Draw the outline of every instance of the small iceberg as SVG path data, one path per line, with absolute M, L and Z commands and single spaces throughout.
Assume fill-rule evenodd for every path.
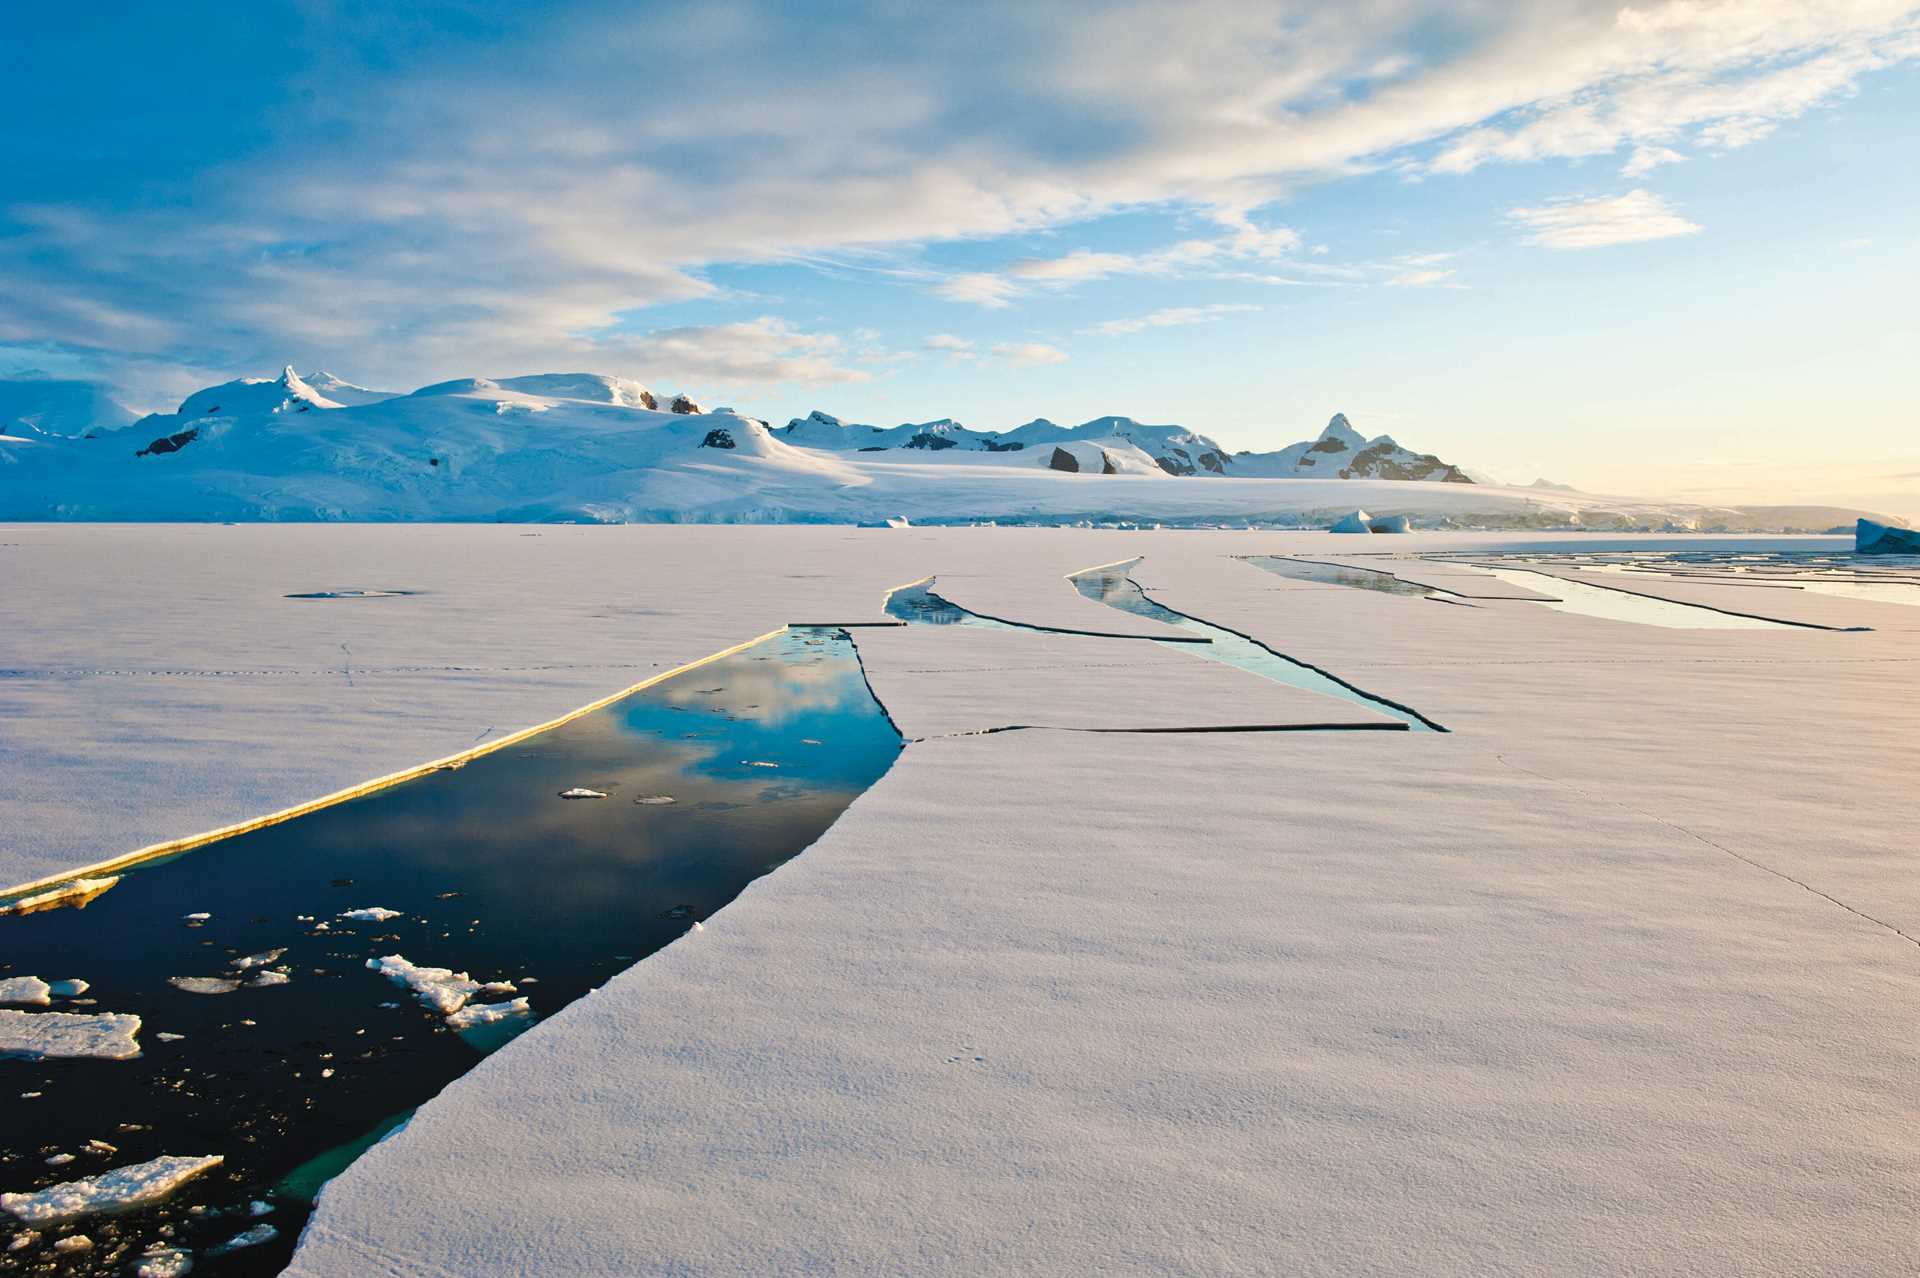
M 675 796 L 667 795 L 648 795 L 635 798 L 633 802 L 637 805 L 647 806 L 668 805 L 676 802 Z
M 1405 515 L 1390 515 L 1369 519 L 1368 524 L 1369 532 L 1376 534 L 1404 534 L 1409 532 L 1411 528 L 1409 517 Z
M 383 907 L 364 907 L 340 913 L 337 917 L 345 920 L 382 922 L 402 916 L 403 912 Z
M 53 995 L 61 997 L 77 997 L 86 993 L 92 987 L 88 981 L 76 978 L 57 981 L 49 984 L 48 988 Z
M 1897 527 L 1866 518 L 1858 518 L 1855 532 L 1856 540 L 1855 553 L 1866 555 L 1920 555 L 1920 530 Z
M 222 1155 L 165 1156 L 80 1180 L 58 1184 L 32 1193 L 0 1193 L 0 1207 L 28 1226 L 45 1227 L 91 1215 L 120 1213 L 138 1209 L 171 1195 L 181 1184 L 223 1163 Z
M 284 948 L 277 948 L 265 952 L 236 958 L 230 961 L 230 966 L 240 971 L 248 971 L 275 962 L 286 952 Z
M 142 1022 L 137 1014 L 109 1013 L 26 1012 L 0 1008 L 0 1057 L 17 1056 L 32 1059 L 66 1058 L 129 1059 L 141 1055 L 136 1038 Z
M 1356 510 L 1341 517 L 1329 526 L 1328 531 L 1335 533 L 1371 533 L 1370 518 L 1364 510 Z
M 460 1032 L 517 1018 L 531 1016 L 532 1010 L 527 997 L 521 996 L 507 1002 L 492 1004 L 469 1004 L 446 1016 L 446 1025 Z
M 0 978 L 0 1004 L 25 1005 L 47 1005 L 50 1001 L 49 995 L 52 987 L 46 982 L 35 976 Z
M 192 1270 L 192 1253 L 184 1248 L 161 1245 L 157 1245 L 138 1257 L 134 1271 L 134 1278 L 185 1278 Z
M 225 1255 L 240 1250 L 272 1241 L 279 1236 L 279 1231 L 274 1225 L 264 1223 L 252 1227 L 236 1235 L 226 1242 L 208 1249 L 207 1256 L 211 1258 Z
M 575 787 L 560 792 L 559 797 L 566 799 L 584 799 L 609 797 L 605 792 L 583 787 Z
M 247 988 L 256 988 L 283 985 L 290 982 L 290 976 L 282 972 L 270 970 L 258 972 L 247 984 Z

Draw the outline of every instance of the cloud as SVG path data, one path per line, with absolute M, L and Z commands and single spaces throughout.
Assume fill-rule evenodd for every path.
M 1152 6 L 981 0 L 961 23 L 913 0 L 855 0 L 828 13 L 766 0 L 614 6 L 582 0 L 527 6 L 496 0 L 427 0 L 401 8 L 263 1 L 217 29 L 143 16 L 77 37 L 59 15 L 23 10 L 0 46 L 0 67 L 38 90 L 11 103 L 0 158 L 15 204 L 0 207 L 0 341 L 47 341 L 138 358 L 146 368 L 340 363 L 391 385 L 619 349 L 607 335 L 651 305 L 724 296 L 707 274 L 720 265 L 798 261 L 1056 229 L 1121 209 L 1174 208 L 1210 224 L 1214 232 L 1155 254 L 1078 254 L 938 280 L 938 294 L 993 310 L 1026 293 L 1129 272 L 1243 269 L 1300 258 L 1296 236 L 1259 213 L 1302 185 L 1371 172 L 1443 173 L 1640 148 L 1734 148 L 1846 96 L 1868 75 L 1920 57 L 1920 6 L 1913 0 L 1540 0 L 1539 4 L 1450 6 L 1416 0 L 1330 5 Z M 141 103 L 142 128 L 121 128 L 129 102 Z
M 1697 234 L 1703 229 L 1678 213 L 1662 198 L 1642 188 L 1620 196 L 1565 200 L 1538 207 L 1520 207 L 1509 210 L 1509 218 L 1527 230 L 1526 243 L 1554 249 L 1579 249 L 1655 240 Z
M 1148 329 L 1190 325 L 1215 321 L 1229 314 L 1257 311 L 1262 307 L 1248 304 L 1216 304 L 1203 306 L 1163 308 L 1142 316 L 1104 321 L 1090 331 L 1104 335 L 1115 335 L 1137 333 Z
M 840 364 L 844 343 L 835 336 L 801 331 L 776 318 L 763 317 L 748 322 L 702 326 L 686 326 L 610 336 L 594 344 L 599 357 L 639 371 L 643 378 L 672 386 L 725 385 L 731 387 L 788 384 L 815 386 L 870 381 L 869 373 Z
M 1020 343 L 997 343 L 991 348 L 993 355 L 1022 366 L 1066 363 L 1069 358 L 1067 353 L 1052 345 L 1038 342 Z
M 976 358 L 975 345 L 972 341 L 952 334 L 941 333 L 930 335 L 924 339 L 923 346 L 927 349 L 943 353 L 955 361 L 968 361 Z
M 1405 271 L 1386 280 L 1389 285 L 1411 287 L 1429 287 L 1441 284 L 1453 277 L 1456 272 L 1450 269 L 1437 269 L 1428 268 Z
M 1637 146 L 1621 170 L 1622 175 L 1631 178 L 1641 177 L 1664 165 L 1683 163 L 1687 157 L 1673 148 L 1651 145 Z

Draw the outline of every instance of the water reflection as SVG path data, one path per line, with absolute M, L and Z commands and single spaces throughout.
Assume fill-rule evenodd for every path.
M 1387 572 L 1293 559 L 1279 556 L 1246 556 L 1246 561 L 1277 575 L 1294 579 L 1408 596 L 1431 596 L 1439 593 L 1431 588 L 1401 579 Z
M 285 1264 L 309 1207 L 300 1197 L 385 1124 L 390 1126 L 479 1060 L 478 1047 L 364 963 L 385 954 L 514 984 L 538 1016 L 550 1015 L 728 903 L 749 883 L 809 845 L 892 763 L 901 743 L 870 695 L 844 631 L 792 631 L 505 749 L 374 794 L 134 869 L 88 908 L 0 919 L 0 974 L 85 978 L 87 1003 L 61 999 L 52 1010 L 133 1012 L 143 1017 L 142 1056 L 128 1061 L 0 1061 L 7 1119 L 0 1127 L 0 1189 L 28 1190 L 168 1154 L 223 1153 L 227 1162 L 161 1206 L 113 1220 L 81 1221 L 94 1251 L 59 1257 L 62 1274 L 121 1273 L 157 1238 L 201 1250 L 254 1224 L 246 1204 L 267 1201 L 280 1237 L 211 1265 L 218 1274 L 275 1274 Z M 234 958 L 278 949 L 283 984 L 198 996 L 171 986 L 167 978 L 232 976 Z M 379 906 L 402 912 L 388 921 L 341 920 L 345 910 Z M 12 1260 L 49 1260 L 52 1235 Z M 608 797 L 572 803 L 556 796 L 577 786 Z M 85 1152 L 92 1138 L 118 1147 L 110 1156 Z M 78 1156 L 57 1169 L 45 1160 L 61 1150 Z

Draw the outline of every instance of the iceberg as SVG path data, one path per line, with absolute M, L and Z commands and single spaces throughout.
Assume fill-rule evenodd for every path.
M 1897 527 L 1862 517 L 1858 519 L 1855 532 L 1856 539 L 1855 552 L 1859 554 L 1890 555 L 1920 555 L 1920 530 Z
M 1336 533 L 1368 533 L 1372 531 L 1367 513 L 1363 510 L 1355 510 L 1337 520 L 1329 526 L 1328 531 Z
M 25 1012 L 0 1008 L 0 1057 L 19 1056 L 31 1059 L 66 1058 L 129 1059 L 141 1054 L 136 1038 L 142 1019 L 136 1014 L 108 1013 Z
M 50 985 L 34 975 L 17 977 L 0 978 L 0 1004 L 47 1005 L 50 1001 Z

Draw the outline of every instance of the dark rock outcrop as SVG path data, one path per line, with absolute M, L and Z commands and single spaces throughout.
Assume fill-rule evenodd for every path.
M 147 447 L 136 452 L 137 457 L 175 453 L 199 437 L 199 428 L 191 428 L 186 430 L 155 439 Z
M 702 442 L 701 447 L 731 450 L 736 448 L 737 444 L 730 431 L 722 428 L 716 428 L 708 432 Z
M 669 407 L 669 411 L 676 414 L 695 415 L 705 412 L 698 404 L 685 394 L 680 394 L 675 396 Z M 646 397 L 651 398 L 650 394 Z
M 1071 473 L 1078 473 L 1080 469 L 1077 459 L 1063 448 L 1056 447 L 1049 460 L 1049 467 L 1054 470 Z

